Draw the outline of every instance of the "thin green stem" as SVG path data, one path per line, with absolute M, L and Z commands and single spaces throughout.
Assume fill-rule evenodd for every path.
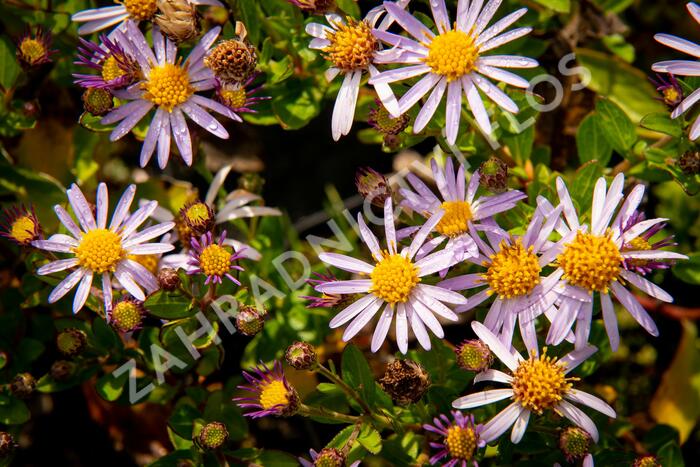
M 338 386 L 350 397 L 356 401 L 360 406 L 365 414 L 372 415 L 372 412 L 370 408 L 367 404 L 361 397 L 357 391 L 351 387 L 346 383 L 336 374 L 332 372 L 319 363 L 317 367 L 319 373 L 320 373 L 328 379 L 335 383 Z
M 326 409 L 300 404 L 297 414 L 308 417 L 321 417 L 335 420 L 347 423 L 356 423 L 361 422 L 361 417 L 349 415 Z

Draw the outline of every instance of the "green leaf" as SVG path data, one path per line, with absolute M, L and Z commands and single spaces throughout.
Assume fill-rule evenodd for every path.
M 336 0 L 337 6 L 345 13 L 349 16 L 356 18 L 360 16 L 360 9 L 357 3 L 357 0 Z
M 354 344 L 347 346 L 342 355 L 341 366 L 343 380 L 350 386 L 358 391 L 363 400 L 372 408 L 376 402 L 375 384 L 375 380 L 368 364 L 363 354 Z
M 627 42 L 620 33 L 602 37 L 603 44 L 612 52 L 624 60 L 629 63 L 633 62 L 635 58 L 635 50 L 633 46 Z
M 513 157 L 519 165 L 523 165 L 525 161 L 529 160 L 532 152 L 535 134 L 535 129 L 534 125 L 530 125 L 518 134 L 514 135 L 507 135 L 503 137 L 503 139 L 510 149 Z
M 640 123 L 642 127 L 668 135 L 676 137 L 680 137 L 683 133 L 683 130 L 680 119 L 671 119 L 669 114 L 664 112 L 659 113 L 653 113 L 645 116 Z
M 593 189 L 597 180 L 603 173 L 604 166 L 596 160 L 592 160 L 579 168 L 576 172 L 574 177 L 575 183 L 568 183 L 571 196 L 579 207 L 581 213 L 589 209 L 592 201 Z
M 31 415 L 29 410 L 24 402 L 12 396 L 0 394 L 0 423 L 7 425 L 15 425 L 22 424 L 28 421 Z
M 96 390 L 101 397 L 107 401 L 111 402 L 116 400 L 121 396 L 129 378 L 129 372 L 123 372 L 120 376 L 115 378 L 112 373 L 105 374 L 98 380 L 95 386 Z
M 601 126 L 606 139 L 612 145 L 613 149 L 622 155 L 626 154 L 633 145 L 637 141 L 637 137 L 635 125 L 632 121 L 625 113 L 620 106 L 607 99 L 601 99 L 596 104 L 596 111 L 600 118 Z
M 303 127 L 313 118 L 319 114 L 320 110 L 320 103 L 322 96 L 321 90 L 310 80 L 301 81 L 297 80 L 288 80 L 282 93 L 274 97 L 272 101 L 272 108 L 284 129 L 298 129 Z
M 144 306 L 150 315 L 163 319 L 172 320 L 184 318 L 192 316 L 191 305 L 191 301 L 180 293 L 174 292 L 158 291 L 146 299 Z
M 114 352 L 117 348 L 121 349 L 123 347 L 121 341 L 116 333 L 106 321 L 100 317 L 93 319 L 92 330 L 96 340 L 94 342 L 97 348 L 103 349 L 107 353 Z
M 695 252 L 688 255 L 689 259 L 685 261 L 680 261 L 673 266 L 672 271 L 675 276 L 687 283 L 696 285 L 700 285 L 700 252 Z
M 180 436 L 191 441 L 193 434 L 194 420 L 200 417 L 201 415 L 200 411 L 195 407 L 189 399 L 185 398 L 179 400 L 168 421 L 168 426 L 176 433 Z
M 377 454 L 381 451 L 382 447 L 382 439 L 380 434 L 375 428 L 368 424 L 363 424 L 359 434 L 357 440 L 366 450 L 373 454 Z
M 583 119 L 576 133 L 576 143 L 580 162 L 583 164 L 592 160 L 598 160 L 602 166 L 607 166 L 612 154 L 612 147 L 605 136 L 601 117 L 594 113 L 591 113 Z
M 559 13 L 570 13 L 570 0 L 535 0 L 535 2 L 539 4 L 555 11 Z
M 264 467 L 298 467 L 299 464 L 296 458 L 284 452 L 271 450 L 265 450 L 258 456 L 255 464 Z
M 0 40 L 0 86 L 6 90 L 12 88 L 21 70 L 15 56 L 15 47 L 7 37 L 2 37 Z
M 256 1 L 240 0 L 236 2 L 241 17 L 241 21 L 245 24 L 248 34 L 248 40 L 257 45 L 260 39 L 260 25 L 258 7 L 258 2 Z

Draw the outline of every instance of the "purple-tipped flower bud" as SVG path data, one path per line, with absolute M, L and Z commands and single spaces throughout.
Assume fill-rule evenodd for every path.
M 392 196 L 392 191 L 385 176 L 369 167 L 364 167 L 357 170 L 355 178 L 355 183 L 359 194 L 376 206 L 382 207 L 386 199 Z
M 568 427 L 560 433 L 559 444 L 561 450 L 566 457 L 568 462 L 572 462 L 583 459 L 587 455 L 589 454 L 592 440 L 591 436 L 584 430 L 578 427 Z
M 108 113 L 114 106 L 113 96 L 107 89 L 101 88 L 87 88 L 82 95 L 83 104 L 85 111 L 95 116 L 102 116 Z
M 285 360 L 289 365 L 298 370 L 307 370 L 312 368 L 317 362 L 317 355 L 313 346 L 304 342 L 295 342 L 288 347 L 285 353 Z
M 206 449 L 217 449 L 227 442 L 229 435 L 227 428 L 223 423 L 216 421 L 205 424 L 199 435 L 198 440 L 200 446 Z
M 465 370 L 479 372 L 488 369 L 491 365 L 493 361 L 493 356 L 489 348 L 480 340 L 476 339 L 474 340 L 465 340 L 455 349 L 456 357 L 456 363 Z
M 160 270 L 157 277 L 159 286 L 162 290 L 169 291 L 174 291 L 180 286 L 181 280 L 176 270 L 172 268 L 165 267 Z

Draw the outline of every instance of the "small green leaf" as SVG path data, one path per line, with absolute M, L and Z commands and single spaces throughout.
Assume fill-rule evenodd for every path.
M 15 47 L 8 38 L 2 37 L 0 40 L 0 86 L 6 90 L 12 88 L 21 70 L 15 56 Z
M 343 380 L 353 388 L 359 392 L 364 401 L 371 407 L 375 404 L 376 397 L 375 390 L 375 380 L 368 364 L 362 352 L 352 345 L 347 346 L 342 356 L 341 367 Z
M 597 180 L 603 173 L 604 167 L 596 160 L 592 160 L 581 166 L 576 172 L 574 178 L 576 183 L 569 183 L 569 187 L 572 198 L 584 213 L 592 203 L 593 189 Z
M 665 134 L 676 137 L 680 137 L 683 133 L 683 129 L 681 126 L 679 119 L 671 119 L 668 113 L 653 113 L 644 117 L 640 123 L 642 127 Z
M 123 372 L 120 376 L 115 378 L 112 373 L 105 374 L 98 380 L 95 386 L 96 390 L 101 397 L 106 400 L 111 402 L 117 400 L 122 394 L 129 377 L 129 372 Z
M 556 12 L 561 13 L 569 13 L 570 9 L 570 0 L 535 0 L 535 2 L 548 8 Z
M 192 316 L 191 307 L 191 301 L 180 293 L 174 292 L 158 291 L 146 299 L 144 306 L 149 314 L 162 319 L 173 320 Z
M 607 99 L 600 99 L 596 105 L 596 110 L 601 120 L 601 127 L 606 138 L 615 151 L 624 156 L 637 140 L 637 136 L 635 126 L 632 121 L 618 105 Z
M 696 252 L 688 255 L 689 259 L 685 261 L 680 261 L 673 266 L 672 271 L 675 276 L 687 283 L 696 285 L 700 285 L 700 252 Z
M 373 454 L 377 454 L 381 451 L 382 447 L 382 439 L 380 434 L 375 428 L 368 424 L 364 424 L 361 429 L 359 434 L 356 440 L 368 451 Z
M 579 127 L 576 134 L 576 143 L 578 151 L 579 161 L 583 164 L 592 160 L 598 160 L 602 166 L 606 166 L 612 155 L 612 147 L 605 136 L 601 117 L 593 112 L 584 118 Z
M 22 424 L 28 421 L 31 415 L 29 410 L 24 402 L 12 396 L 0 394 L 0 423 L 7 425 L 15 425 Z

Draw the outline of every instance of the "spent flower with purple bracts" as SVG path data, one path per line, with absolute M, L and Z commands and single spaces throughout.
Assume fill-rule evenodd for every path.
M 471 177 L 467 186 L 464 166 L 460 163 L 455 172 L 452 158 L 448 158 L 444 168 L 439 166 L 435 159 L 431 160 L 432 173 L 439 192 L 439 197 L 422 181 L 415 175 L 411 173 L 406 176 L 413 189 L 401 188 L 399 192 L 402 196 L 401 206 L 416 212 L 427 219 L 440 209 L 445 212 L 441 220 L 435 227 L 437 237 L 430 240 L 420 253 L 425 254 L 447 240 L 446 248 L 455 252 L 459 261 L 478 255 L 478 248 L 469 231 L 469 225 L 491 217 L 514 207 L 517 202 L 527 197 L 521 191 L 511 190 L 492 196 L 476 196 L 479 185 L 480 175 L 477 170 Z M 420 227 L 410 227 L 401 230 L 398 236 L 403 237 L 417 231 Z
M 194 237 L 191 238 L 191 244 L 188 274 L 203 274 L 207 277 L 205 281 L 205 285 L 210 283 L 217 284 L 223 283 L 224 276 L 237 285 L 241 285 L 240 281 L 231 274 L 234 271 L 243 271 L 243 268 L 234 263 L 244 257 L 240 252 L 233 252 L 233 248 L 225 246 L 226 234 L 224 230 L 217 241 L 215 241 L 211 232 L 207 232 L 198 239 Z
M 237 397 L 233 399 L 240 408 L 254 410 L 244 414 L 254 419 L 271 415 L 278 416 L 290 416 L 296 413 L 300 405 L 299 397 L 295 389 L 290 385 L 285 376 L 282 365 L 279 361 L 275 361 L 272 369 L 262 363 L 250 373 L 244 371 L 243 375 L 249 385 L 241 385 L 237 387 L 253 394 L 249 397 Z
M 49 303 L 54 303 L 78 285 L 73 304 L 73 312 L 77 313 L 84 305 L 90 293 L 94 277 L 101 277 L 105 310 L 111 310 L 113 292 L 112 277 L 128 292 L 139 301 L 145 300 L 144 287 L 149 294 L 158 289 L 157 278 L 138 262 L 130 258 L 134 255 L 155 255 L 164 253 L 174 249 L 170 243 L 146 243 L 174 228 L 174 223 L 166 222 L 151 226 L 140 232 L 136 231 L 149 217 L 157 207 L 157 201 L 150 201 L 130 215 L 129 211 L 136 189 L 136 185 L 130 185 L 123 193 L 114 211 L 108 227 L 107 222 L 109 204 L 107 186 L 101 182 L 97 190 L 95 216 L 92 208 L 77 185 L 73 184 L 67 191 L 68 201 L 78 221 L 79 226 L 62 206 L 57 205 L 53 208 L 68 234 L 55 234 L 46 240 L 36 240 L 31 243 L 36 248 L 61 254 L 66 254 L 70 257 L 53 261 L 39 268 L 37 274 L 44 275 L 73 270 L 53 290 L 48 298 Z
M 158 0 L 122 0 L 117 2 L 118 5 L 85 10 L 72 15 L 71 19 L 76 22 L 85 23 L 78 28 L 78 34 L 83 35 L 89 34 L 117 25 L 123 26 L 131 23 L 136 24 L 141 21 L 153 21 L 155 16 L 158 11 Z M 206 5 L 223 7 L 224 5 L 217 0 L 189 0 L 189 2 L 195 5 Z
M 122 47 L 106 35 L 100 35 L 100 45 L 79 37 L 80 44 L 78 48 L 77 60 L 73 64 L 84 66 L 95 70 L 98 74 L 73 74 L 76 83 L 84 88 L 96 88 L 117 89 L 125 87 L 141 79 L 141 68 L 134 58 L 126 54 Z
M 649 78 L 650 82 L 654 85 L 656 89 L 661 95 L 661 97 L 656 97 L 670 107 L 675 107 L 680 104 L 684 97 L 682 87 L 680 83 L 673 74 L 669 74 L 667 79 L 663 76 L 657 73 L 657 79 Z
M 604 323 L 613 351 L 619 346 L 619 334 L 616 315 L 611 297 L 612 294 L 644 329 L 654 336 L 658 336 L 658 328 L 649 314 L 624 284 L 627 282 L 644 292 L 664 302 L 672 302 L 674 298 L 661 288 L 643 277 L 637 271 L 624 268 L 627 263 L 641 261 L 662 261 L 688 258 L 682 254 L 655 248 L 636 239 L 667 219 L 659 218 L 640 221 L 625 230 L 643 199 L 645 188 L 642 184 L 636 185 L 625 199 L 623 192 L 624 174 L 618 174 L 608 188 L 604 176 L 598 179 L 594 187 L 590 224 L 581 224 L 567 187 L 562 179 L 558 178 L 556 183 L 563 216 L 556 229 L 562 238 L 550 255 L 557 268 L 554 273 L 560 275 L 562 283 L 559 287 L 558 310 L 550 327 L 546 343 L 550 345 L 557 345 L 570 335 L 572 325 L 576 322 L 574 334 L 576 347 L 587 344 L 590 331 L 595 293 L 599 295 Z M 542 200 L 540 207 L 547 217 L 555 210 L 547 201 Z M 632 249 L 623 249 L 625 243 Z
M 433 424 L 424 424 L 423 428 L 442 437 L 441 442 L 430 442 L 430 446 L 439 451 L 430 458 L 430 465 L 440 464 L 446 467 L 466 467 L 471 464 L 475 467 L 479 466 L 475 459 L 478 448 L 484 447 L 486 443 L 480 439 L 480 434 L 483 429 L 483 425 L 475 425 L 473 415 L 465 415 L 458 411 L 451 411 L 452 420 L 445 413 L 433 419 Z
M 667 73 L 678 76 L 700 76 L 700 61 L 696 60 L 669 60 L 660 62 L 653 63 L 652 70 L 656 72 Z M 660 33 L 653 37 L 662 44 L 674 49 L 690 55 L 697 59 L 700 58 L 700 45 L 673 35 Z M 675 119 L 684 113 L 700 100 L 700 89 L 696 89 L 679 103 L 672 112 L 671 117 Z M 689 12 L 696 22 L 700 23 L 700 6 L 690 1 L 686 6 Z M 697 117 L 691 127 L 689 136 L 691 140 L 696 140 L 700 135 L 700 117 Z
M 335 448 L 325 448 L 318 452 L 312 449 L 309 450 L 311 461 L 301 457 L 298 457 L 298 461 L 302 467 L 316 467 L 320 466 L 329 467 L 359 467 L 361 461 L 357 461 L 347 464 L 347 455 L 342 451 Z
M 621 251 L 657 250 L 664 247 L 678 245 L 673 240 L 673 234 L 659 240 L 651 242 L 651 238 L 665 228 L 667 224 L 665 221 L 654 225 L 637 237 L 627 240 L 623 243 Z M 624 260 L 624 267 L 641 275 L 645 275 L 657 269 L 666 269 L 674 265 L 674 260 L 664 260 L 636 259 L 632 258 Z M 636 211 L 631 217 L 622 231 L 622 235 L 630 230 L 640 223 L 645 221 L 645 216 L 641 211 Z
M 253 107 L 262 101 L 272 99 L 268 96 L 257 96 L 255 95 L 263 89 L 263 85 L 252 87 L 254 80 L 261 74 L 257 73 L 250 76 L 240 83 L 234 83 L 222 82 L 217 79 L 216 90 L 216 95 L 219 101 L 228 107 L 233 111 L 239 113 L 255 113 L 257 112 Z
M 35 35 L 29 28 L 17 41 L 17 45 L 16 56 L 21 65 L 26 68 L 34 67 L 51 62 L 51 56 L 59 52 L 51 49 L 52 37 L 50 32 L 44 32 L 41 27 L 37 27 Z
M 0 221 L 0 236 L 4 237 L 22 246 L 26 246 L 30 245 L 32 241 L 42 238 L 42 229 L 32 205 L 28 210 L 24 205 L 19 206 L 13 206 L 3 209 L 3 217 Z
M 427 327 L 439 338 L 444 338 L 443 328 L 435 315 L 454 322 L 458 320 L 457 314 L 445 304 L 466 305 L 467 299 L 460 294 L 441 287 L 421 283 L 422 278 L 450 267 L 457 262 L 454 251 L 446 249 L 426 255 L 416 261 L 416 256 L 427 238 L 443 217 L 444 211 L 439 208 L 416 233 L 408 247 L 399 250 L 394 223 L 393 203 L 391 198 L 387 198 L 384 207 L 384 221 L 386 248 L 381 249 L 377 238 L 367 226 L 361 214 L 357 214 L 360 236 L 370 250 L 374 265 L 346 255 L 331 253 L 323 253 L 318 256 L 324 263 L 364 277 L 360 279 L 327 282 L 316 286 L 316 290 L 325 294 L 361 294 L 360 298 L 338 313 L 330 322 L 330 328 L 337 328 L 349 322 L 342 337 L 344 341 L 350 340 L 378 314 L 379 318 L 372 338 L 371 351 L 376 352 L 384 342 L 395 316 L 396 341 L 401 352 L 406 354 L 408 347 L 408 331 L 410 327 L 423 349 L 430 350 L 431 344 Z
M 340 306 L 349 301 L 349 297 L 339 294 L 323 294 L 320 296 L 301 296 L 299 297 L 308 301 L 307 308 L 334 308 Z M 332 273 L 324 274 L 315 272 L 311 273 L 314 277 L 305 281 L 313 287 L 326 283 L 337 281 L 339 280 Z
M 225 128 L 208 111 L 213 111 L 238 122 L 242 119 L 229 108 L 215 100 L 201 96 L 196 93 L 216 88 L 216 80 L 211 70 L 204 66 L 203 58 L 221 31 L 221 27 L 216 27 L 203 36 L 184 61 L 177 57 L 177 45 L 162 34 L 156 26 L 152 31 L 154 49 L 149 47 L 143 34 L 133 22 L 127 22 L 126 31 L 117 30 L 114 34 L 115 40 L 123 50 L 139 64 L 141 79 L 127 88 L 112 91 L 116 97 L 126 102 L 102 118 L 101 123 L 107 125 L 118 123 L 110 135 L 110 140 L 115 141 L 125 136 L 154 108 L 155 113 L 145 137 L 140 156 L 140 165 L 145 167 L 156 150 L 159 167 L 163 168 L 168 164 L 171 148 L 171 139 L 174 139 L 183 160 L 188 166 L 192 164 L 193 156 L 192 142 L 185 115 L 201 127 L 219 138 L 227 139 L 229 135 Z
M 458 0 L 456 22 L 451 22 L 444 0 L 435 0 L 430 2 L 433 18 L 438 31 L 438 35 L 394 2 L 385 1 L 384 6 L 389 14 L 412 38 L 380 30 L 372 31 L 376 37 L 393 48 L 379 54 L 376 63 L 407 65 L 379 73 L 371 77 L 369 83 L 375 86 L 384 85 L 422 76 L 398 101 L 398 113 L 392 108 L 386 107 L 395 117 L 409 110 L 425 96 L 429 95 L 414 121 L 414 132 L 418 133 L 423 130 L 432 118 L 446 93 L 446 137 L 449 144 L 454 144 L 457 138 L 461 116 L 463 93 L 480 130 L 487 134 L 491 134 L 492 126 L 479 90 L 488 96 L 498 106 L 511 113 L 517 113 L 519 109 L 513 100 L 488 78 L 520 88 L 529 88 L 528 80 L 501 68 L 532 68 L 538 65 L 537 60 L 517 55 L 487 55 L 483 54 L 528 34 L 533 28 L 523 27 L 503 32 L 527 12 L 525 7 L 506 16 L 487 28 L 501 3 L 501 0 L 491 0 L 482 8 L 484 1 Z
M 566 376 L 596 351 L 595 347 L 588 345 L 569 353 L 558 360 L 547 355 L 546 347 L 538 358 L 532 353 L 527 360 L 502 343 L 499 338 L 479 322 L 474 321 L 470 324 L 477 335 L 509 370 L 511 375 L 495 369 L 486 370 L 476 375 L 474 382 L 490 381 L 510 385 L 508 389 L 491 389 L 460 397 L 453 402 L 453 407 L 460 409 L 470 409 L 507 399 L 513 400 L 510 404 L 485 424 L 479 438 L 488 443 L 497 439 L 513 425 L 510 440 L 515 444 L 519 443 L 525 433 L 531 414 L 541 415 L 550 410 L 565 417 L 588 432 L 594 441 L 598 441 L 598 431 L 595 424 L 585 413 L 570 402 L 582 404 L 612 418 L 616 417 L 615 411 L 604 401 L 590 394 L 573 388 L 573 384 L 578 378 Z

